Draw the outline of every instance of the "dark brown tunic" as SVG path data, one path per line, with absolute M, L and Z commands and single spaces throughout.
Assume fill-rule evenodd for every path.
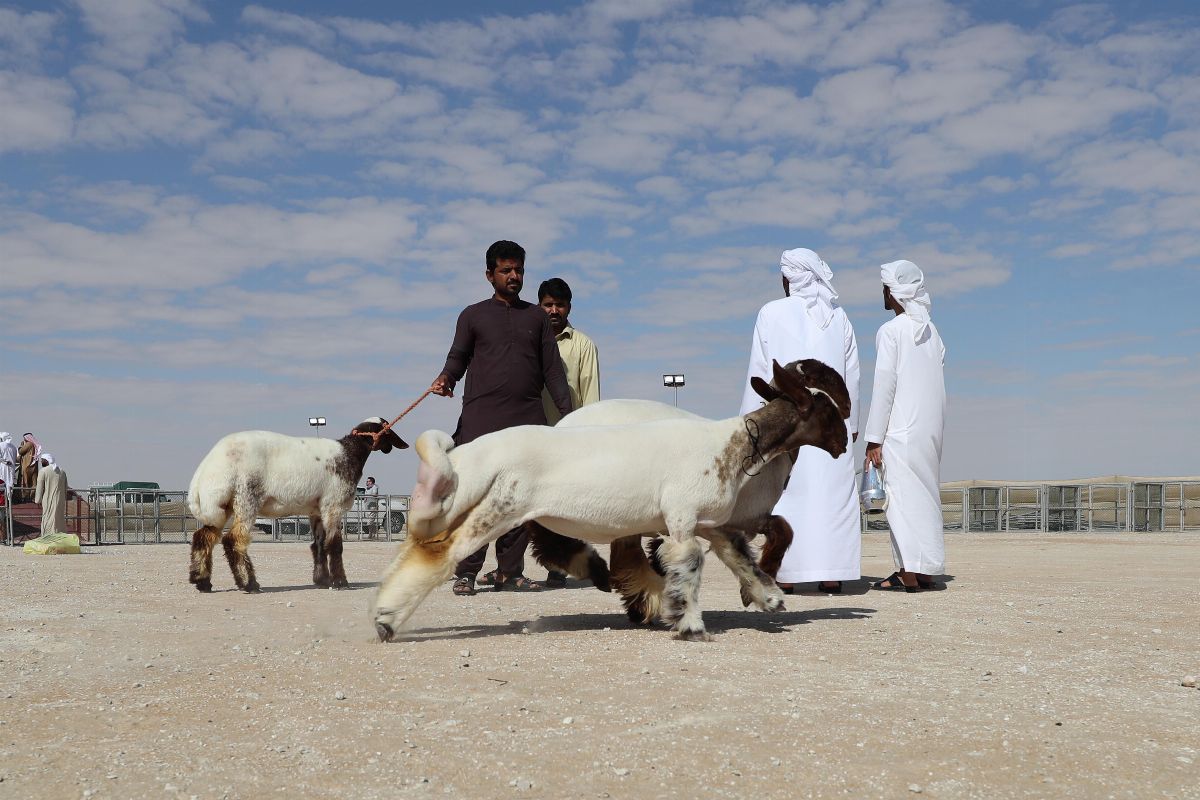
M 466 374 L 462 411 L 454 438 L 456 444 L 465 444 L 483 435 L 517 425 L 547 423 L 540 396 L 545 385 L 561 414 L 571 413 L 572 404 L 563 366 L 548 315 L 537 305 L 520 300 L 510 306 L 494 298 L 466 307 L 459 316 L 453 342 L 442 372 L 455 384 Z

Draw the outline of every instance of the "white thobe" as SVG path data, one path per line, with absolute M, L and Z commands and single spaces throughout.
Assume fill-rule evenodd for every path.
M 66 506 L 68 487 L 66 474 L 60 467 L 56 466 L 40 468 L 37 480 L 34 501 L 42 506 L 41 533 L 45 535 L 51 533 L 66 533 Z
M 0 442 L 0 480 L 4 481 L 5 485 L 11 489 L 15 486 L 15 479 L 17 472 L 17 466 L 19 459 L 17 448 L 10 440 L 5 442 Z
M 835 460 L 818 447 L 800 447 L 787 486 L 772 513 L 784 517 L 793 528 L 794 538 L 784 557 L 777 579 L 785 583 L 845 580 L 857 580 L 861 575 L 861 541 L 859 508 L 855 485 L 855 470 L 850 450 Z M 762 407 L 762 400 L 748 383 L 755 375 L 769 382 L 772 377 L 772 358 L 782 364 L 813 357 L 835 369 L 845 379 L 851 399 L 851 414 L 846 423 L 850 439 L 857 431 L 860 369 L 855 335 L 847 316 L 840 307 L 834 307 L 832 320 L 823 330 L 807 311 L 804 299 L 793 296 L 770 302 L 762 308 L 756 320 L 746 387 L 741 409 L 742 415 Z
M 896 565 L 904 570 L 931 575 L 943 574 L 945 566 L 943 524 L 940 495 L 940 467 L 946 398 L 943 373 L 945 349 L 937 329 L 931 322 L 920 343 L 914 340 L 919 325 L 903 313 L 881 326 L 877 336 L 877 353 L 872 401 L 865 433 L 867 442 L 882 444 L 886 509 Z

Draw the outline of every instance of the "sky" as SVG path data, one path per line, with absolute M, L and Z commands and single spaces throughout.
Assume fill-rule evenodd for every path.
M 514 239 L 527 249 L 526 299 L 546 277 L 564 277 L 576 294 L 571 321 L 598 343 L 604 396 L 673 400 L 660 375 L 685 373 L 678 405 L 716 419 L 737 414 L 756 309 L 780 294 L 779 253 L 809 246 L 827 261 L 861 347 L 864 424 L 882 310 L 878 265 L 904 257 L 923 267 L 948 358 L 943 480 L 1200 474 L 1193 445 L 1200 440 L 1200 313 L 1200 8 L 1195 3 L 887 0 L 817 3 L 648 1 L 417 3 L 155 0 L 0 2 L 0 430 L 36 433 L 78 486 L 147 479 L 180 490 L 217 438 L 246 428 L 310 435 L 309 416 L 326 416 L 325 436 L 344 434 L 365 416 L 395 416 L 441 371 L 459 310 L 488 296 L 482 254 L 494 239 Z M 431 397 L 397 426 L 410 443 L 425 428 L 454 429 L 460 400 Z M 408 492 L 416 475 L 413 451 L 374 455 L 367 468 L 385 492 Z

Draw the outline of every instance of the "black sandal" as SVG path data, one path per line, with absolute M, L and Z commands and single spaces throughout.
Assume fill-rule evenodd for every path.
M 475 576 L 471 575 L 463 575 L 457 577 L 452 586 L 452 591 L 454 595 L 461 596 L 472 596 L 476 594 L 475 581 Z
M 872 588 L 878 590 L 904 591 L 907 593 L 914 593 L 918 592 L 918 586 L 906 586 L 901 579 L 899 572 L 895 572 L 888 577 L 872 584 Z
M 496 577 L 495 591 L 534 592 L 542 591 L 545 588 L 543 584 L 531 580 L 522 575 L 510 576 L 504 576 L 498 573 Z
M 486 587 L 494 587 L 496 583 L 497 570 L 493 570 L 483 574 L 476 579 L 476 585 Z
M 839 595 L 843 592 L 843 587 L 842 581 L 838 580 L 839 581 L 821 581 L 817 583 L 816 591 L 824 594 Z M 835 584 L 834 589 L 826 588 L 821 584 L 830 583 Z

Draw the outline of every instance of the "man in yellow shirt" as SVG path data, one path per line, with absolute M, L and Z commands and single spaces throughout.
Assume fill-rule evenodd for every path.
M 569 316 L 571 309 L 572 292 L 568 284 L 560 278 L 552 278 L 539 285 L 539 303 L 550 318 L 552 331 L 556 339 L 565 370 L 574 410 L 599 400 L 599 373 L 597 348 L 590 338 L 570 325 Z M 554 425 L 561 417 L 547 391 L 543 389 L 542 398 L 548 424 Z
M 589 337 L 569 324 L 572 295 L 569 285 L 560 278 L 551 278 L 540 285 L 538 294 L 541 307 L 549 315 L 552 331 L 557 341 L 571 396 L 572 408 L 576 409 L 599 400 L 599 370 L 597 348 Z M 543 389 L 542 398 L 548 424 L 554 425 L 561 417 L 547 391 Z M 561 588 L 566 586 L 566 574 L 549 569 L 545 585 L 549 588 Z

